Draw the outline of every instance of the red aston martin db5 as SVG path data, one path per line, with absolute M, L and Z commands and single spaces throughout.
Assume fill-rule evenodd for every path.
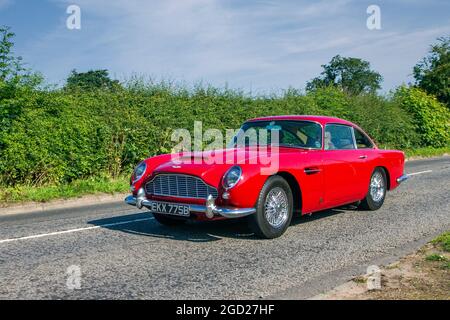
M 235 218 L 245 217 L 253 231 L 259 236 L 265 238 L 274 238 L 284 234 L 294 214 L 307 214 L 356 202 L 364 210 L 377 210 L 383 205 L 387 190 L 392 190 L 409 177 L 404 172 L 404 153 L 396 150 L 381 150 L 361 128 L 351 122 L 337 118 L 320 116 L 276 116 L 253 119 L 245 122 L 225 149 L 199 152 L 165 154 L 146 159 L 137 166 L 131 178 L 131 194 L 124 201 L 140 209 L 146 207 L 151 211 L 157 221 L 166 225 L 182 224 L 189 219 L 204 220 Z M 250 133 L 256 134 L 254 139 Z

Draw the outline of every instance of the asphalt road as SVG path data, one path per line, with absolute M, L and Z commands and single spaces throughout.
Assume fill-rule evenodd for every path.
M 375 212 L 358 211 L 351 208 L 341 208 L 294 219 L 292 225 L 283 237 L 273 240 L 257 240 L 240 221 L 192 223 L 185 226 L 169 228 L 159 225 L 148 213 L 117 203 L 73 209 L 56 210 L 31 214 L 0 215 L 0 298 L 5 299 L 123 299 L 171 299 L 306 298 L 332 288 L 356 275 L 364 273 L 368 265 L 386 263 L 412 251 L 439 233 L 450 229 L 450 157 L 407 162 L 406 173 L 425 172 L 412 177 L 395 191 L 390 192 L 382 209 Z

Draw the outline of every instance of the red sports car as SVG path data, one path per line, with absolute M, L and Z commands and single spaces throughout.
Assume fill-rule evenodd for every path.
M 182 224 L 189 219 L 207 220 L 245 217 L 256 234 L 264 238 L 276 238 L 283 234 L 289 225 L 294 213 L 307 214 L 356 202 L 365 210 L 377 210 L 383 205 L 387 190 L 392 190 L 409 177 L 404 172 L 404 153 L 400 151 L 379 149 L 364 131 L 353 123 L 337 118 L 321 116 L 275 116 L 253 119 L 245 122 L 226 149 L 200 152 L 165 154 L 146 159 L 137 166 L 131 178 L 131 195 L 126 198 L 125 202 L 138 208 L 148 207 L 158 222 L 167 225 Z M 249 132 L 255 134 L 255 140 Z

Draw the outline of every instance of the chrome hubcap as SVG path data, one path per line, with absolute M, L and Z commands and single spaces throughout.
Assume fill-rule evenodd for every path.
M 288 219 L 288 213 L 289 208 L 288 199 L 286 193 L 281 187 L 276 187 L 271 189 L 267 195 L 265 202 L 264 209 L 265 218 L 270 225 L 275 228 L 278 228 L 284 225 Z
M 383 199 L 385 192 L 384 184 L 384 180 L 382 175 L 380 172 L 376 172 L 372 177 L 371 179 L 370 188 L 370 194 L 374 202 L 379 202 Z

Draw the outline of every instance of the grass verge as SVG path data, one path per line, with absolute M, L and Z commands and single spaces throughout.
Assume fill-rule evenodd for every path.
M 449 147 L 437 148 L 425 147 L 421 148 L 411 149 L 404 150 L 405 154 L 407 158 L 423 158 L 441 156 L 446 154 L 450 154 L 450 145 Z
M 443 251 L 448 252 L 450 252 L 450 232 L 446 232 L 437 238 L 432 241 L 432 243 L 437 245 L 441 247 Z
M 117 179 L 99 178 L 93 178 L 73 181 L 72 183 L 55 186 L 27 186 L 0 188 L 0 203 L 5 205 L 15 203 L 28 202 L 32 201 L 37 202 L 46 202 L 57 199 L 64 199 L 75 198 L 86 195 L 123 193 L 129 191 L 129 178 L 122 177 Z

